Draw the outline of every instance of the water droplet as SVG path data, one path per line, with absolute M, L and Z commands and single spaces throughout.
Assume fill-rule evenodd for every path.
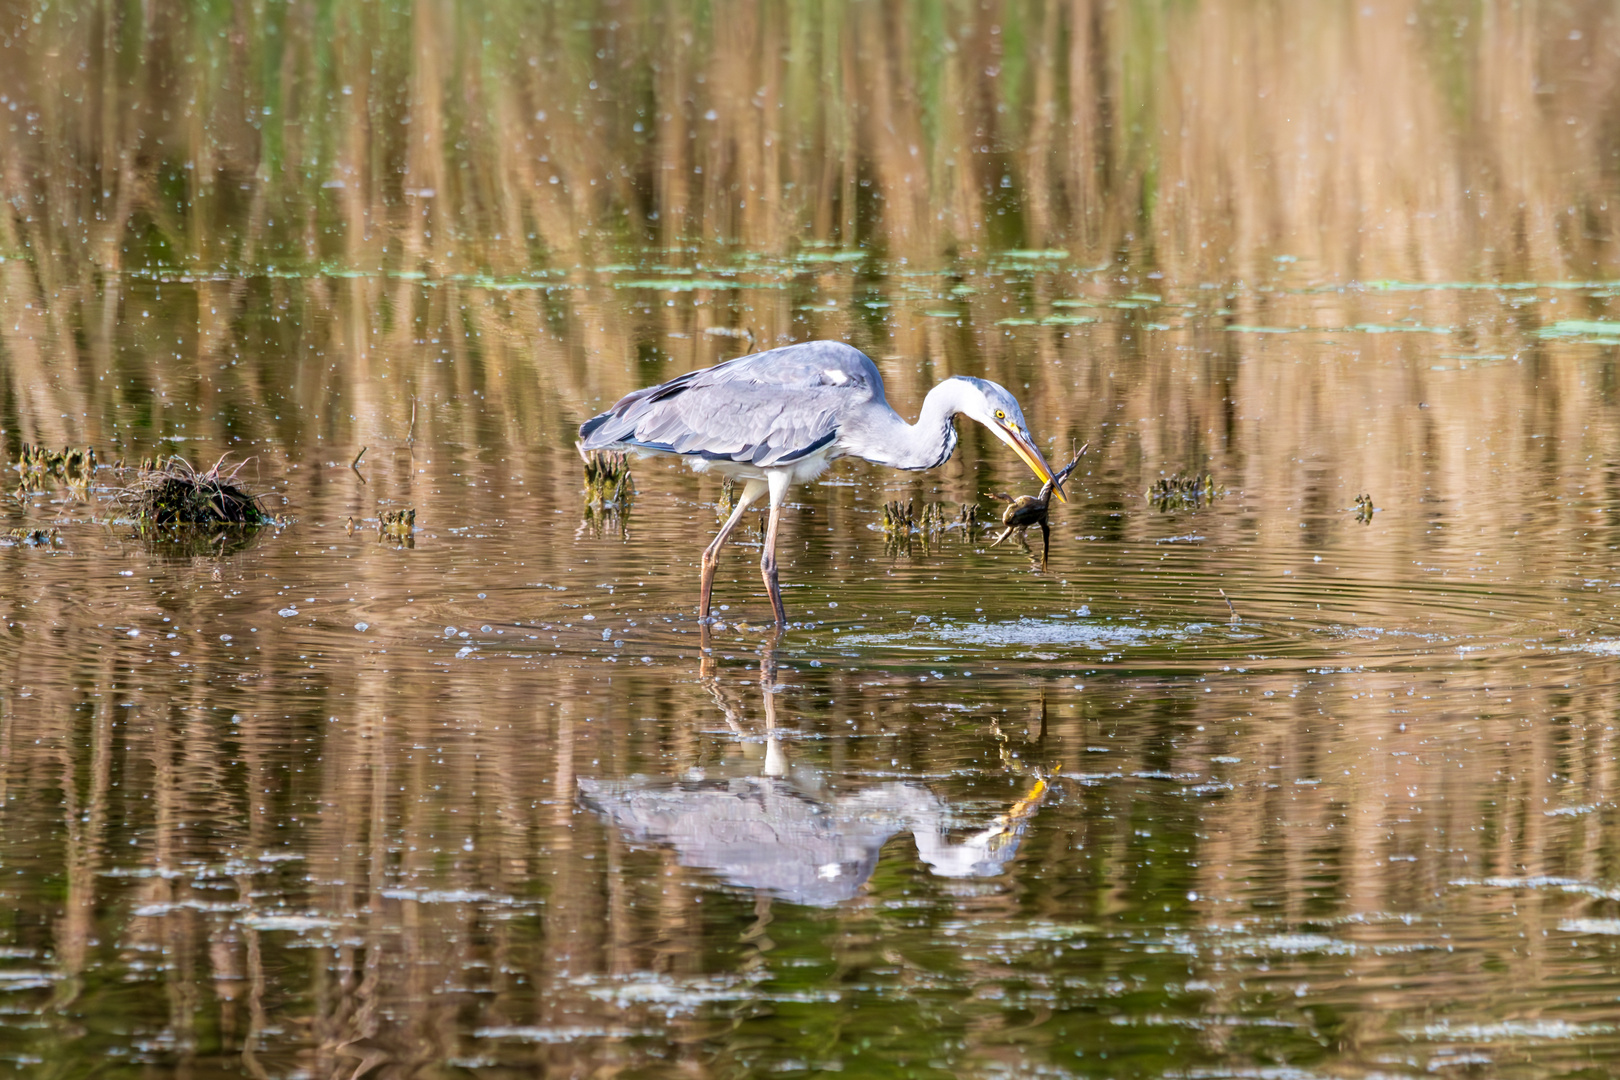
M 358 631 L 363 632 L 369 628 L 369 624 L 363 621 L 354 624 L 354 628 Z
M 299 614 L 298 610 L 292 607 L 288 607 L 279 610 L 278 615 L 285 618 L 295 616 Z

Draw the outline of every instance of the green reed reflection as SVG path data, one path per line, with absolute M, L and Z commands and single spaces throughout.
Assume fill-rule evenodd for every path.
M 1534 18 L 1481 19 L 1444 4 L 1320 5 L 1271 13 L 1257 34 L 1249 3 L 955 2 L 620 3 L 146 4 L 107 2 L 87 5 L 11 5 L 3 16 L 4 171 L 0 253 L 29 261 L 49 288 L 79 280 L 88 269 L 212 272 L 271 268 L 502 274 L 630 259 L 685 264 L 693 247 L 783 253 L 822 243 L 932 262 L 948 254 L 1059 247 L 1089 264 L 1128 256 L 1182 278 L 1254 277 L 1279 250 L 1342 277 L 1424 277 L 1440 265 L 1487 277 L 1613 266 L 1604 242 L 1617 212 L 1605 181 L 1617 106 L 1606 79 L 1609 34 L 1597 9 L 1551 5 Z

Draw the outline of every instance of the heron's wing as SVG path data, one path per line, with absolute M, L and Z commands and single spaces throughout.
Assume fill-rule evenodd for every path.
M 740 358 L 629 394 L 607 412 L 581 425 L 585 450 L 623 445 L 769 466 L 791 464 L 835 440 L 842 420 L 854 411 L 873 407 L 887 409 L 877 368 L 862 352 L 836 342 L 810 342 Z

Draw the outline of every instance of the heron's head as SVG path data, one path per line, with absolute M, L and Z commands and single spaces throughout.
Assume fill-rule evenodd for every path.
M 996 382 L 959 375 L 950 381 L 962 384 L 958 407 L 960 412 L 988 428 L 996 437 L 1008 445 L 1044 483 L 1053 482 L 1053 474 L 1029 432 L 1019 404 L 1010 392 Z M 1060 501 L 1067 501 L 1060 484 L 1054 484 L 1054 493 Z

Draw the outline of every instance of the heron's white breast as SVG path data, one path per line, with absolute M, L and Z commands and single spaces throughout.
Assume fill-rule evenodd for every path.
M 766 480 L 771 473 L 788 472 L 790 484 L 804 484 L 815 480 L 836 460 L 845 455 L 845 451 L 834 444 L 830 444 L 794 462 L 778 466 L 764 467 L 748 462 L 706 458 L 698 454 L 679 455 L 694 472 L 717 474 L 735 480 Z M 669 456 L 667 452 L 636 448 L 642 456 Z

